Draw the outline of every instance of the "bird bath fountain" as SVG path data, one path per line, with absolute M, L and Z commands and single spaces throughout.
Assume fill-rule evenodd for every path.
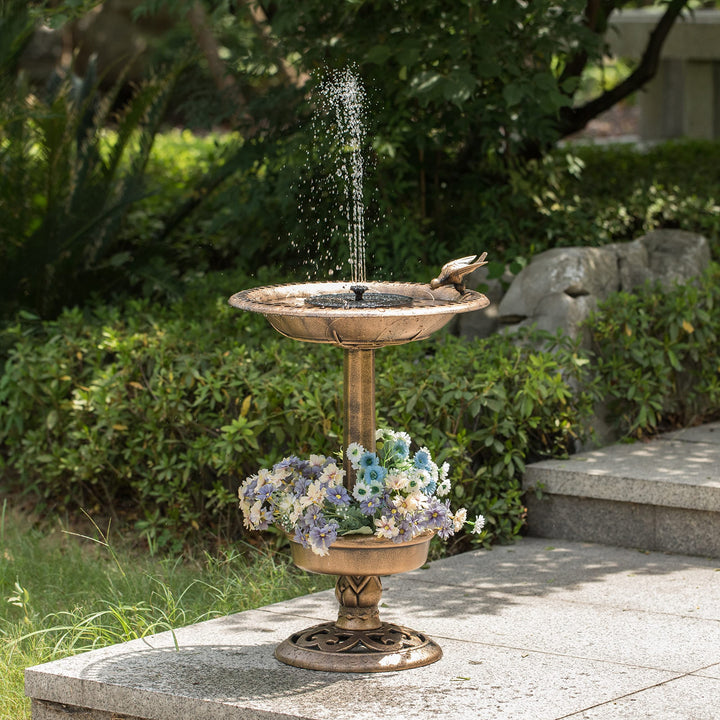
M 230 304 L 239 309 L 262 314 L 281 335 L 303 342 L 322 343 L 342 348 L 344 356 L 343 409 L 344 448 L 355 442 L 372 451 L 376 445 L 375 381 L 375 351 L 380 348 L 425 339 L 446 325 L 454 315 L 482 309 L 490 303 L 484 295 L 464 288 L 463 276 L 484 263 L 485 254 L 449 262 L 431 283 L 339 282 L 311 282 L 260 287 L 239 292 L 229 299 Z M 338 538 L 326 555 L 318 555 L 290 539 L 294 564 L 308 571 L 338 576 L 335 593 L 340 606 L 337 621 L 320 624 L 292 635 L 275 649 L 275 657 L 286 664 L 309 669 L 342 672 L 378 672 L 405 669 L 430 664 L 443 656 L 440 647 L 420 632 L 379 620 L 378 605 L 382 590 L 380 576 L 415 570 L 425 563 L 432 533 L 426 533 L 400 543 L 368 535 L 350 535 Z M 348 466 L 344 483 L 349 492 L 355 484 L 355 471 Z

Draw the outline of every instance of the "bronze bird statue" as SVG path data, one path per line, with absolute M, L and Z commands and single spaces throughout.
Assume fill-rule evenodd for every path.
M 431 289 L 436 289 L 445 285 L 453 285 L 459 294 L 464 294 L 466 290 L 464 282 L 464 277 L 478 268 L 486 264 L 486 259 L 487 253 L 485 252 L 478 256 L 473 255 L 451 261 L 443 266 L 438 277 L 431 280 L 430 285 Z

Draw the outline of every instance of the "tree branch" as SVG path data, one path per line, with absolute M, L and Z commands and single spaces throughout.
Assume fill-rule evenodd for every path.
M 309 79 L 309 75 L 304 72 L 299 72 L 284 58 L 279 50 L 276 40 L 272 36 L 270 26 L 267 15 L 260 4 L 259 0 L 243 0 L 250 14 L 253 24 L 261 39 L 266 50 L 277 59 L 279 71 L 286 83 L 301 89 Z
M 565 108 L 560 114 L 559 130 L 562 138 L 582 129 L 589 121 L 639 89 L 656 75 L 659 64 L 660 56 L 664 42 L 679 15 L 688 4 L 690 0 L 671 0 L 665 12 L 651 33 L 640 61 L 633 73 L 615 87 L 605 92 L 597 98 L 577 108 Z
M 246 99 L 237 84 L 233 76 L 229 73 L 221 57 L 218 44 L 209 25 L 204 7 L 201 2 L 197 0 L 192 5 L 188 12 L 187 17 L 198 46 L 208 62 L 208 69 L 219 92 L 229 94 L 235 107 L 239 109 L 245 107 Z
M 587 0 L 584 15 L 584 24 L 595 34 L 602 35 L 606 32 L 608 19 L 611 13 L 616 7 L 618 3 L 614 0 Z M 558 84 L 562 87 L 565 81 L 571 78 L 579 78 L 587 64 L 589 57 L 588 50 L 583 48 L 569 59 L 563 71 Z

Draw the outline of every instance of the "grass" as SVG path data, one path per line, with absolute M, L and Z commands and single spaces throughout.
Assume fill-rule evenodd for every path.
M 15 511 L 6 500 L 0 508 L 0 720 L 30 719 L 30 704 L 24 693 L 23 672 L 26 667 L 96 648 L 191 624 L 201 620 L 253 608 L 330 587 L 331 578 L 303 573 L 290 564 L 284 554 L 259 550 L 241 543 L 237 547 L 195 557 L 151 557 L 138 551 L 126 539 L 110 537 L 110 530 L 91 525 L 92 532 L 86 535 L 70 532 L 59 524 L 44 526 Z

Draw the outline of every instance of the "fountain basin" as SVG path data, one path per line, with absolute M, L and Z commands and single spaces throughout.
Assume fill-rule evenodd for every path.
M 424 339 L 443 327 L 455 314 L 483 309 L 490 301 L 482 294 L 470 290 L 460 295 L 453 287 L 442 287 L 432 290 L 429 285 L 414 283 L 391 283 L 373 282 L 367 283 L 368 293 L 386 293 L 410 297 L 410 304 L 390 307 L 362 307 L 362 303 L 355 303 L 350 307 L 319 307 L 306 303 L 306 299 L 317 295 L 350 292 L 351 282 L 317 282 L 266 286 L 242 291 L 230 297 L 229 304 L 240 309 L 263 314 L 274 328 L 283 335 L 299 341 L 330 344 L 349 349 L 374 349 L 389 345 L 396 345 Z

